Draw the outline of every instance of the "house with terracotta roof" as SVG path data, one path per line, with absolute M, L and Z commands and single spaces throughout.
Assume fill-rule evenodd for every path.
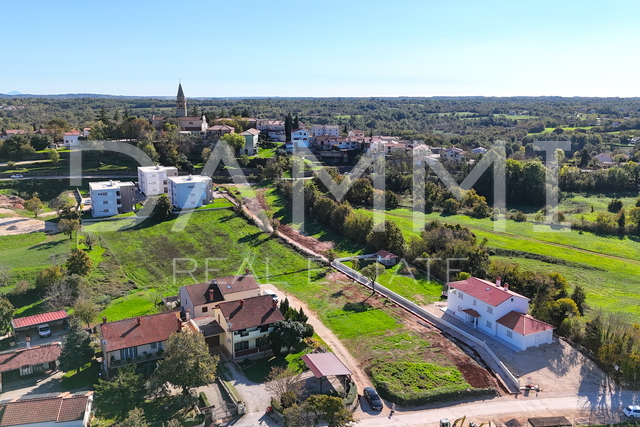
M 69 316 L 64 309 L 53 312 L 47 312 L 30 316 L 21 317 L 12 319 L 11 323 L 12 331 L 15 341 L 15 345 L 20 346 L 25 346 L 27 337 L 31 338 L 31 344 L 37 345 L 37 341 L 41 339 L 39 332 L 40 327 L 48 326 L 50 332 L 46 338 L 60 336 L 66 333 L 66 330 L 69 324 Z
M 185 326 L 180 317 L 180 311 L 169 312 L 126 319 L 111 322 L 107 322 L 107 318 L 103 316 L 103 322 L 99 326 L 101 340 L 100 340 L 103 357 L 103 363 L 102 367 L 107 376 L 110 369 L 117 368 L 125 365 L 140 363 L 161 358 L 166 345 L 167 340 L 171 334 L 183 331 Z
M 395 265 L 398 261 L 398 256 L 392 253 L 385 250 L 380 250 L 374 254 L 376 261 L 386 266 L 391 266 Z
M 66 392 L 56 396 L 44 395 L 34 395 L 27 398 L 21 398 L 0 404 L 0 427 L 15 426 L 54 427 L 88 427 L 93 399 L 93 391 L 71 394 Z
M 60 145 L 69 147 L 73 146 L 77 146 L 79 143 L 79 138 L 81 135 L 80 131 L 74 129 L 67 132 L 64 132 L 63 137 L 63 143 Z
M 444 149 L 441 153 L 441 157 L 445 159 L 445 160 L 457 162 L 461 161 L 464 157 L 464 150 L 461 149 L 454 146 L 454 147 Z
M 0 353 L 0 394 L 3 389 L 3 384 L 18 380 L 23 377 L 57 369 L 57 362 L 61 352 L 61 343 L 57 342 L 31 347 L 29 341 L 27 341 L 27 348 L 4 352 Z
M 242 357 L 270 348 L 265 337 L 272 331 L 272 324 L 283 317 L 272 297 L 268 295 L 260 295 L 260 286 L 253 275 L 247 273 L 243 275 L 231 276 L 218 278 L 208 282 L 180 287 L 179 296 L 183 312 L 183 320 L 195 325 L 204 336 L 209 348 L 224 347 L 233 358 Z
M 524 296 L 510 290 L 508 284 L 502 285 L 501 278 L 497 278 L 496 283 L 473 277 L 464 280 L 447 283 L 448 289 L 447 312 L 486 334 L 499 339 L 521 350 L 525 350 L 530 347 L 552 343 L 554 327 L 529 315 L 529 299 Z
M 245 143 L 244 147 L 240 149 L 240 154 L 244 154 L 250 156 L 256 155 L 258 150 L 258 140 L 260 132 L 258 129 L 250 128 L 245 131 L 239 134 L 245 139 Z
M 209 127 L 206 131 L 206 137 L 218 139 L 219 138 L 226 134 L 235 133 L 235 129 L 231 126 L 223 124 L 217 124 Z
M 25 131 L 20 129 L 8 129 L 0 133 L 0 140 L 4 140 L 10 138 L 15 135 L 25 135 Z

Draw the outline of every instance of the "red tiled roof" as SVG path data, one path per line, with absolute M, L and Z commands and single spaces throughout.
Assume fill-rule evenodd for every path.
M 529 335 L 553 329 L 555 329 L 555 327 L 540 320 L 536 319 L 528 314 L 511 311 L 496 321 L 500 324 L 522 335 Z
M 385 259 L 393 258 L 397 258 L 397 255 L 394 254 L 385 250 L 380 250 L 374 254 Z
M 179 331 L 178 321 L 180 321 L 179 312 L 175 311 L 174 312 L 162 313 L 100 324 L 100 328 L 102 339 L 105 343 L 105 352 L 116 351 L 125 348 L 143 345 L 167 340 L 172 333 Z
M 232 324 L 229 330 L 233 331 L 270 324 L 285 319 L 270 295 L 265 295 L 245 299 L 220 303 L 219 307 L 226 321 Z
M 294 129 L 290 132 L 305 131 L 306 131 L 306 129 L 300 128 L 296 128 L 298 129 Z
M 185 289 L 192 301 L 194 306 L 202 305 L 207 303 L 224 301 L 226 295 L 237 292 L 241 292 L 249 290 L 259 290 L 259 285 L 252 274 L 247 275 L 231 276 L 213 279 L 213 281 L 202 283 L 186 286 Z M 210 298 L 210 291 L 213 290 L 213 299 Z
M 517 297 L 527 299 L 526 297 L 512 291 L 506 289 L 486 280 L 473 277 L 461 281 L 446 283 L 450 287 L 461 291 L 494 307 L 499 305 L 512 297 Z
M 87 404 L 90 394 L 80 396 L 73 396 L 67 397 L 61 396 L 42 398 L 20 400 L 6 403 L 0 406 L 2 412 L 0 426 L 6 426 L 23 425 L 47 422 L 67 422 L 83 419 L 87 408 Z
M 216 281 L 222 295 L 227 295 L 236 292 L 241 292 L 249 290 L 259 290 L 259 286 L 257 282 L 252 274 L 244 274 L 246 275 L 230 276 L 214 279 Z
M 320 378 L 328 376 L 351 375 L 352 373 L 334 353 L 328 352 L 330 353 L 324 353 L 306 354 L 301 357 L 304 362 L 314 374 L 316 378 Z
M 472 316 L 477 318 L 481 316 L 480 315 L 476 310 L 469 308 L 470 309 L 466 309 L 462 310 L 463 312 L 468 314 Z
M 257 135 L 260 134 L 260 131 L 256 129 L 252 128 L 250 128 L 245 131 L 241 133 L 243 134 L 248 133 L 253 135 Z
M 29 316 L 13 319 L 11 322 L 14 330 L 17 329 L 35 326 L 41 324 L 69 318 L 69 316 L 63 309 L 58 311 L 45 313 Z
M 66 136 L 73 136 L 80 135 L 80 132 L 77 130 L 72 130 L 68 132 L 65 132 L 64 135 Z
M 28 349 L 21 349 L 6 353 L 0 354 L 0 372 L 5 372 L 15 370 L 20 368 L 23 366 L 32 366 L 56 361 L 59 358 L 61 350 L 61 344 L 56 342 L 40 346 L 36 346 Z

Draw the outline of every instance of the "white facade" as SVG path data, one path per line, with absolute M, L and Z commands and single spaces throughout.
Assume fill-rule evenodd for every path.
M 249 129 L 246 131 L 239 134 L 245 138 L 245 146 L 241 150 L 240 155 L 245 154 L 249 156 L 256 155 L 258 150 L 258 139 L 260 131 L 253 129 Z
M 65 132 L 63 136 L 63 144 L 61 145 L 72 147 L 70 146 L 75 146 L 79 145 L 79 142 L 80 132 L 76 130 L 74 130 L 69 132 Z
M 340 134 L 340 130 L 338 125 L 313 125 L 311 129 L 311 137 L 315 137 L 323 135 L 329 135 L 338 137 Z
M 168 193 L 168 182 L 166 178 L 179 175 L 176 167 L 166 167 L 159 165 L 154 166 L 138 167 L 138 186 L 141 193 L 148 197 Z
M 212 181 L 210 177 L 202 175 L 190 175 L 188 176 L 177 176 L 168 178 L 168 194 L 172 205 L 180 209 L 194 209 L 210 203 L 213 197 L 212 190 Z
M 304 147 L 305 148 L 309 148 L 309 132 L 304 129 L 297 129 L 291 132 L 291 141 L 295 147 L 300 148 Z
M 110 180 L 112 181 L 95 182 L 89 183 L 92 214 L 93 217 L 106 217 L 116 215 L 120 213 L 132 211 L 133 205 L 133 192 L 135 187 L 133 182 L 123 182 Z
M 453 148 L 449 148 L 441 151 L 441 157 L 445 159 L 446 160 L 453 161 L 457 161 L 455 162 L 462 160 L 464 156 L 464 150 L 454 147 Z

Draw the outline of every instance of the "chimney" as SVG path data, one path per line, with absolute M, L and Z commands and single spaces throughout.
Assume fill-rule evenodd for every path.
M 181 322 L 180 318 L 175 319 L 177 320 L 177 329 L 178 327 L 177 331 L 180 332 L 182 329 L 182 320 Z
M 278 304 L 276 300 L 273 300 L 272 303 L 272 307 L 274 310 L 278 308 Z
M 213 289 L 209 289 L 208 293 L 209 297 L 209 301 L 213 301 L 214 299 L 214 291 Z
M 190 309 L 186 309 L 185 311 L 186 315 L 186 321 L 189 321 L 190 319 Z
M 31 348 L 30 341 L 30 337 L 28 336 L 26 337 L 25 338 L 26 344 L 26 348 L 29 349 Z
M 240 308 L 243 308 L 245 304 L 245 303 L 244 299 L 241 299 L 240 302 Z
M 501 277 L 497 276 L 499 277 L 496 277 L 496 284 L 499 288 L 501 285 Z
M 141 324 L 141 318 L 139 317 L 137 317 L 136 322 L 138 326 Z
M 250 274 L 250 270 L 251 269 L 247 268 L 245 270 L 245 275 L 249 275 Z
M 107 323 L 107 318 L 108 317 L 104 316 L 102 318 L 102 323 L 105 324 Z
M 508 290 L 509 286 L 509 284 L 507 283 L 505 283 L 504 288 L 506 290 Z

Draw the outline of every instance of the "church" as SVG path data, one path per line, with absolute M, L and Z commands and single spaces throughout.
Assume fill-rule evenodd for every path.
M 199 135 L 205 133 L 208 128 L 208 124 L 204 115 L 200 117 L 187 115 L 187 106 L 186 99 L 180 82 L 179 84 L 176 102 L 176 113 L 174 117 L 177 121 L 180 131 Z M 157 129 L 161 129 L 165 120 L 170 117 L 164 116 L 158 116 L 152 115 L 151 122 L 152 126 Z

